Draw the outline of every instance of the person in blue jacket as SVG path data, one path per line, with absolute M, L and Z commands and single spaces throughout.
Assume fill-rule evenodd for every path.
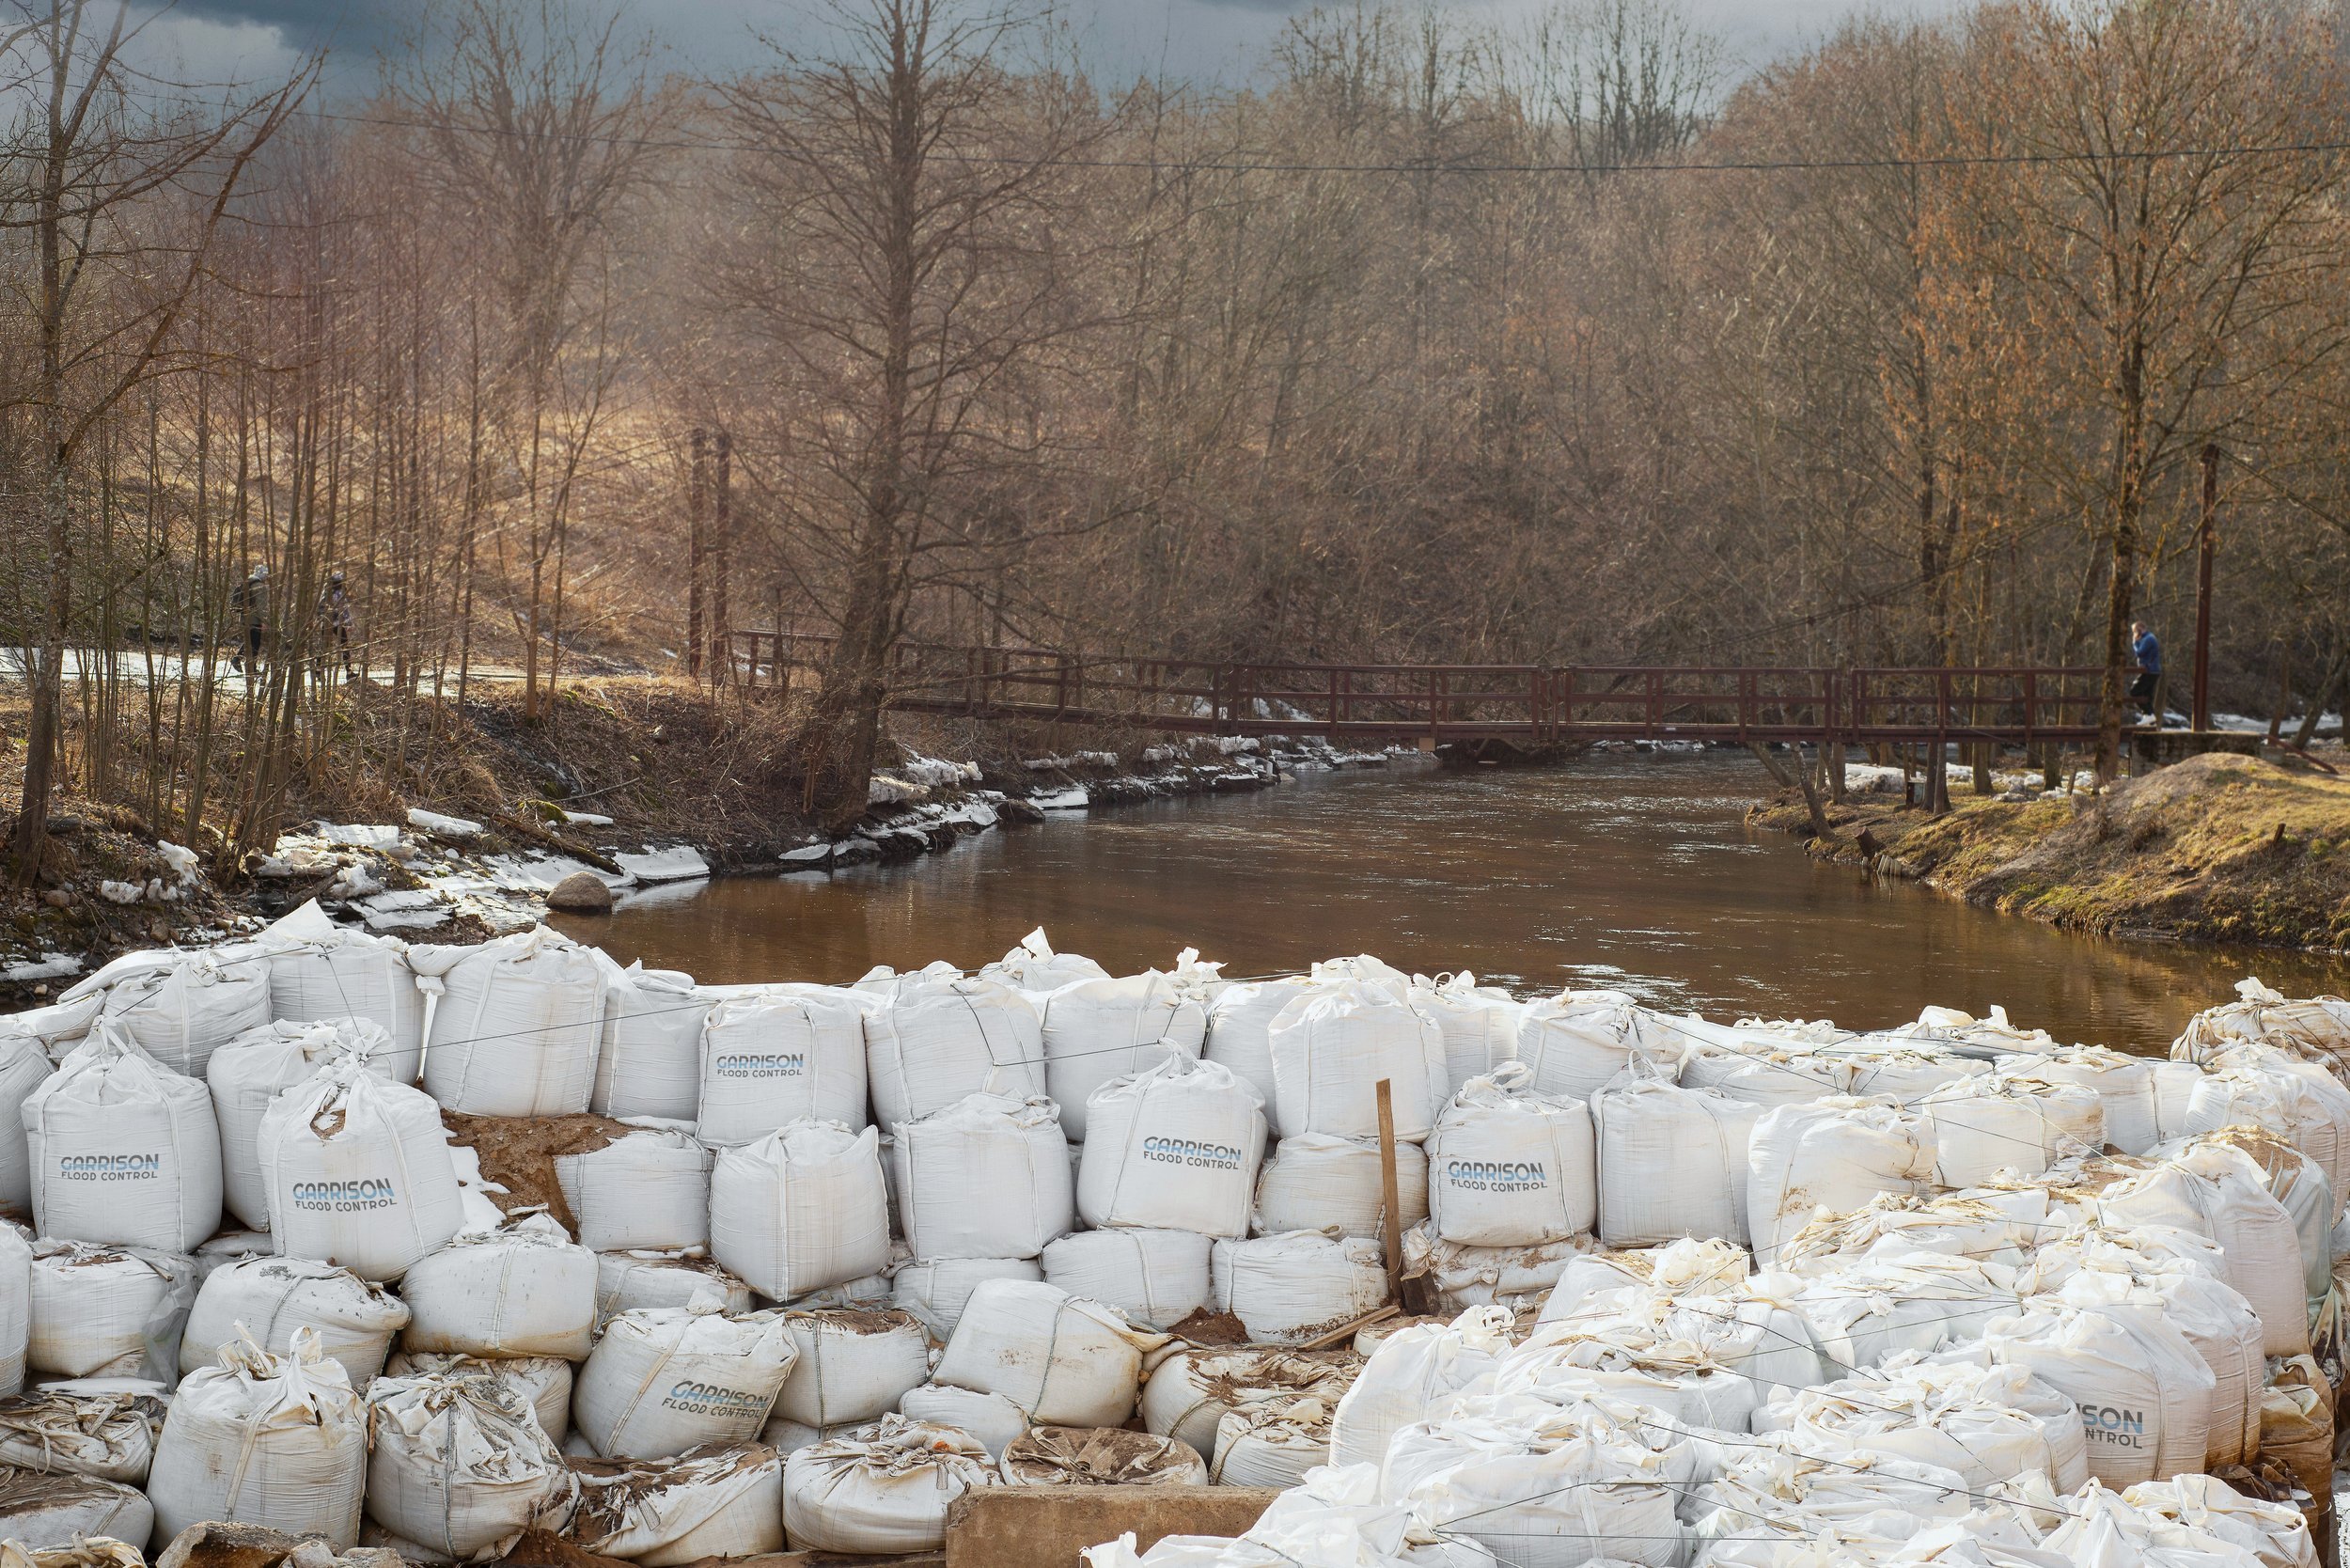
M 2156 689 L 2161 672 L 2161 654 L 2158 640 L 2141 620 L 2132 624 L 2132 644 L 2138 672 L 2130 688 L 2131 700 L 2141 715 L 2154 715 Z

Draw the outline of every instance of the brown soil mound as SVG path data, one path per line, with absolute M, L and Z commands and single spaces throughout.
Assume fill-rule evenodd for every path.
M 1239 1346 L 1249 1342 L 1246 1327 L 1235 1315 L 1225 1312 L 1214 1312 L 1202 1307 L 1174 1325 L 1168 1332 L 1194 1344 L 1207 1346 Z
M 441 1113 L 453 1143 L 476 1150 L 484 1180 L 506 1187 L 506 1193 L 490 1195 L 506 1214 L 541 1206 L 576 1235 L 577 1221 L 565 1201 L 556 1176 L 555 1162 L 558 1156 L 595 1152 L 635 1129 L 612 1119 L 587 1113 L 551 1118 L 498 1118 L 466 1115 L 445 1109 Z

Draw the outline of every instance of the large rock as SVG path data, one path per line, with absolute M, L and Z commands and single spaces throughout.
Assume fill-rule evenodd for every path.
M 545 902 L 550 909 L 566 913 L 591 914 L 609 913 L 615 904 L 612 892 L 603 881 L 588 871 L 577 871 L 565 877 L 548 891 Z

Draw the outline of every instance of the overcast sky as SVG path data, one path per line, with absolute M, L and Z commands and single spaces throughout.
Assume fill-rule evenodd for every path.
M 180 0 L 152 22 L 147 41 L 150 58 L 196 79 L 258 78 L 279 74 L 307 47 L 324 41 L 334 50 L 333 86 L 341 91 L 372 84 L 374 53 L 396 42 L 421 0 Z M 1314 0 L 1058 0 L 1058 8 L 1097 74 L 1111 81 L 1147 72 L 1232 81 L 1244 78 L 1289 17 L 1308 12 Z M 717 69 L 744 56 L 756 34 L 777 38 L 804 49 L 820 45 L 820 8 L 798 0 L 619 0 L 629 25 L 653 38 L 671 65 L 686 71 Z M 1820 36 L 1844 15 L 1865 8 L 1904 13 L 1945 0 L 1687 0 L 1693 17 L 1723 37 L 1736 58 L 1750 65 Z M 1505 23 L 1530 17 L 1549 0 L 1436 0 L 1467 21 Z M 583 9 L 601 14 L 612 0 L 578 0 Z

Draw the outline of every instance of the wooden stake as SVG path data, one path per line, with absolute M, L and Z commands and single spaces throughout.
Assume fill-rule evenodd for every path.
M 1381 1078 L 1375 1085 L 1383 1193 L 1383 1245 L 1391 1296 L 1401 1303 L 1403 1288 L 1400 1218 L 1400 1194 L 1390 1079 Z

